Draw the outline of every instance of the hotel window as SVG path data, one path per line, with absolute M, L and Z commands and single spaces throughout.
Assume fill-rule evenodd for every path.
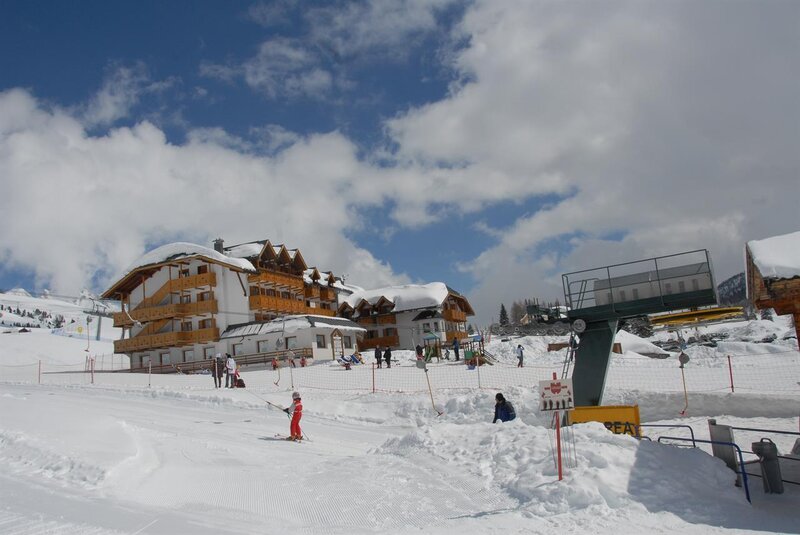
M 188 268 L 183 268 L 179 270 L 179 278 L 183 278 L 188 277 L 190 276 L 190 272 Z
M 620 290 L 619 293 L 619 297 L 621 302 L 627 301 L 626 300 L 626 294 L 625 290 Z
M 438 322 L 434 322 L 433 324 L 433 328 L 434 332 L 439 332 L 439 324 Z
M 185 295 L 181 295 L 180 298 L 180 303 L 182 304 L 186 304 L 191 303 L 191 295 L 189 294 Z
M 151 357 L 148 355 L 144 355 L 140 358 L 142 358 L 142 365 L 143 367 L 147 367 L 150 363 L 151 361 Z
M 206 291 L 198 294 L 198 300 L 199 302 L 206 301 L 210 301 L 212 298 L 212 292 L 210 291 Z
M 208 265 L 199 265 L 197 268 L 197 273 L 198 275 L 208 273 Z
M 210 359 L 214 358 L 216 352 L 214 347 L 213 346 L 211 347 L 207 347 L 203 348 L 204 358 L 206 359 Z
M 679 292 L 684 293 L 686 290 L 684 281 L 679 281 L 678 284 Z
M 344 347 L 349 349 L 353 347 L 352 343 L 352 339 L 351 336 L 344 336 L 343 339 Z
M 691 280 L 692 284 L 692 287 L 693 291 L 699 291 L 699 284 L 697 279 L 693 279 Z
M 162 353 L 160 356 L 160 363 L 161 365 L 165 365 L 170 364 L 170 353 L 166 352 L 168 353 Z
M 181 322 L 181 331 L 185 331 L 184 332 L 193 330 L 192 326 L 192 322 L 190 319 L 189 321 L 185 321 Z
M 261 340 L 257 342 L 257 349 L 258 353 L 265 353 L 269 352 L 268 341 L 264 340 Z
M 286 349 L 288 350 L 291 349 L 295 349 L 297 346 L 297 337 L 286 337 L 285 340 Z
M 186 350 L 184 351 L 183 352 L 183 362 L 189 362 L 194 360 L 193 351 L 194 350 Z
M 423 326 L 423 332 L 430 332 L 430 323 L 424 323 Z
M 664 284 L 665 291 L 665 295 L 666 293 L 668 295 L 672 293 L 672 284 L 668 282 Z
M 397 332 L 396 328 L 388 328 L 384 329 L 384 336 L 388 336 L 387 337 L 391 336 L 395 336 L 397 333 Z
M 214 324 L 214 320 L 212 319 L 204 319 L 199 321 L 198 328 L 200 329 L 204 329 L 213 328 Z
M 243 348 L 243 344 L 239 343 L 237 344 L 233 344 L 232 347 L 232 352 L 233 356 L 237 356 L 242 354 Z
M 634 300 L 638 300 L 639 298 L 639 293 L 638 289 L 634 288 L 632 291 L 632 296 Z
M 316 339 L 317 347 L 320 348 L 325 348 L 326 346 L 326 339 L 325 335 L 322 335 L 318 334 L 317 336 L 316 334 Z

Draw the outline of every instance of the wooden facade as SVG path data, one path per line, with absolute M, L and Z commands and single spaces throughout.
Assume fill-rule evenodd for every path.
M 765 278 L 761 273 L 753 258 L 750 248 L 746 246 L 746 268 L 747 296 L 756 308 L 761 309 L 773 308 L 778 315 L 793 314 L 796 333 L 800 343 L 800 277 L 786 278 L 779 278 L 773 277 Z
M 300 251 L 273 245 L 267 240 L 224 249 L 220 239 L 214 251 L 198 246 L 176 260 L 144 265 L 131 271 L 113 285 L 102 296 L 121 300 L 122 311 L 113 315 L 114 325 L 123 329 L 123 339 L 115 341 L 115 352 L 129 354 L 178 348 L 190 350 L 196 345 L 215 343 L 220 340 L 220 332 L 230 325 L 250 321 L 267 321 L 280 316 L 309 314 L 335 317 L 337 294 L 331 286 L 337 279 L 330 273 L 322 273 L 314 268 L 308 269 Z M 246 259 L 256 270 L 249 270 L 240 259 Z M 231 254 L 237 248 L 253 254 Z M 238 296 L 224 295 L 223 289 Z

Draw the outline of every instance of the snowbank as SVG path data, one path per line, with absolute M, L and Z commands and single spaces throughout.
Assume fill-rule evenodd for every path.
M 764 279 L 788 279 L 800 276 L 800 231 L 759 240 L 754 240 L 747 243 L 754 263 Z

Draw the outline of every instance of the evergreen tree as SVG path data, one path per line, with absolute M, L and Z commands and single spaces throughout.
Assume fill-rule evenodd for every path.
M 500 313 L 499 317 L 499 321 L 500 325 L 507 326 L 509 323 L 509 319 L 508 314 L 504 305 L 504 304 L 501 303 Z
M 511 315 L 510 320 L 513 325 L 520 325 L 522 318 L 525 313 L 525 309 L 521 302 L 516 301 L 512 303 L 511 311 Z
M 473 334 L 474 333 L 474 329 L 470 322 L 467 327 L 467 331 L 469 334 Z

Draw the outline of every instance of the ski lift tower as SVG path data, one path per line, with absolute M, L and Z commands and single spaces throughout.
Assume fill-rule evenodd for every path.
M 562 275 L 564 294 L 572 329 L 580 336 L 572 375 L 576 406 L 596 406 L 601 404 L 614 338 L 621 320 L 632 317 L 717 304 L 716 290 L 708 250 L 698 250 L 575 272 Z

